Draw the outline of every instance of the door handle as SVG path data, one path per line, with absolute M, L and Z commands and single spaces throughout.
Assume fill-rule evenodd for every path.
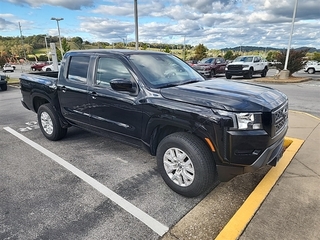
M 97 93 L 95 92 L 91 92 L 91 94 L 90 94 L 92 99 L 96 99 L 97 95 Z
M 68 89 L 64 86 L 63 87 L 62 85 L 61 90 L 64 94 L 67 90 Z

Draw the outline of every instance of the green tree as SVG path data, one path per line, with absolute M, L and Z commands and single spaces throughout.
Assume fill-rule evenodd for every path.
M 200 60 L 206 57 L 207 57 L 208 48 L 203 45 L 204 44 L 201 44 L 197 45 L 194 49 L 195 54 L 194 59 L 196 60 Z
M 312 60 L 319 61 L 320 63 L 320 52 L 314 52 L 312 58 Z
M 141 47 L 142 50 L 147 50 L 148 46 L 146 43 L 143 43 Z
M 67 41 L 66 38 L 63 38 L 61 43 L 62 45 L 63 52 L 65 53 L 69 51 L 70 51 L 70 46 Z
M 277 60 L 278 52 L 276 51 L 269 51 L 266 58 L 267 61 L 271 62 L 275 60 Z
M 302 69 L 305 63 L 304 57 L 305 59 L 306 54 L 309 50 L 310 49 L 301 50 L 297 50 L 291 49 L 289 53 L 289 56 L 287 70 L 289 70 L 289 76 L 290 76 L 294 73 Z M 277 67 L 281 70 L 285 69 L 284 68 L 286 57 L 286 51 L 282 51 L 277 53 L 276 57 L 279 62 L 281 62 L 281 65 Z
M 166 53 L 170 53 L 170 50 L 168 45 L 166 45 L 165 51 Z
M 232 60 L 233 58 L 233 52 L 230 50 L 229 50 L 224 54 L 224 58 L 227 60 Z
M 82 49 L 83 47 L 83 39 L 80 37 L 75 37 L 71 39 L 72 43 L 73 41 L 74 43 L 78 49 Z

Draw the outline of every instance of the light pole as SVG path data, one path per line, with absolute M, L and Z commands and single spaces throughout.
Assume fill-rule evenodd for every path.
M 46 53 L 48 60 L 49 62 L 50 60 L 48 49 L 47 39 L 48 35 L 46 35 L 44 36 L 45 40 Z
M 53 20 L 57 21 L 58 33 L 59 38 L 60 48 L 61 56 L 63 57 L 64 52 L 63 52 L 61 40 L 60 31 L 59 25 L 59 21 L 64 20 L 64 18 L 56 18 L 52 17 L 51 20 Z
M 289 56 L 291 45 L 292 38 L 294 26 L 295 18 L 297 9 L 298 1 L 299 0 L 295 0 L 295 4 L 293 14 L 291 26 L 291 31 L 290 31 L 288 47 L 287 49 L 285 62 L 284 69 L 280 71 L 279 79 L 288 79 L 290 71 L 287 69 L 288 64 Z

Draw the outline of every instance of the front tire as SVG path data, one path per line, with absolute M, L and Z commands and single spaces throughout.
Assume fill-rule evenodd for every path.
M 244 78 L 251 79 L 253 74 L 253 70 L 251 69 L 250 68 L 248 72 L 244 77 Z
M 157 149 L 157 166 L 162 177 L 168 186 L 174 191 L 181 195 L 188 197 L 196 197 L 208 190 L 213 185 L 215 178 L 215 164 L 211 153 L 208 147 L 196 136 L 185 132 L 178 132 L 166 136 L 160 143 Z
M 1 89 L 2 91 L 6 91 L 7 89 L 7 84 L 3 84 L 2 86 L 1 84 Z
M 61 139 L 65 136 L 67 132 L 67 128 L 62 128 L 60 123 L 59 118 L 56 112 L 53 108 L 51 104 L 44 104 L 39 107 L 39 108 L 37 113 L 39 126 L 44 136 L 48 139 L 52 141 L 56 141 Z
M 213 68 L 210 73 L 210 77 L 213 78 L 214 78 L 216 74 L 215 75 L 215 70 Z
M 309 68 L 307 72 L 309 73 L 307 74 L 314 74 L 315 73 L 315 69 L 311 68 Z
M 232 75 L 228 74 L 226 74 L 226 78 L 229 79 L 233 78 L 232 77 Z

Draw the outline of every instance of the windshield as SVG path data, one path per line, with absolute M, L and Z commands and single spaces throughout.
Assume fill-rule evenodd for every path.
M 235 62 L 252 62 L 253 58 L 254 57 L 250 57 L 240 56 L 241 57 L 237 57 L 234 61 Z
M 169 54 L 147 53 L 148 54 L 142 53 L 144 54 L 134 54 L 129 56 L 129 60 L 134 64 L 143 76 L 149 85 L 155 88 L 159 88 L 180 85 L 192 82 L 199 81 L 204 81 L 204 78 L 183 61 L 178 58 L 174 56 Z
M 214 62 L 214 58 L 205 58 L 200 61 L 198 62 L 201 63 L 210 63 Z

